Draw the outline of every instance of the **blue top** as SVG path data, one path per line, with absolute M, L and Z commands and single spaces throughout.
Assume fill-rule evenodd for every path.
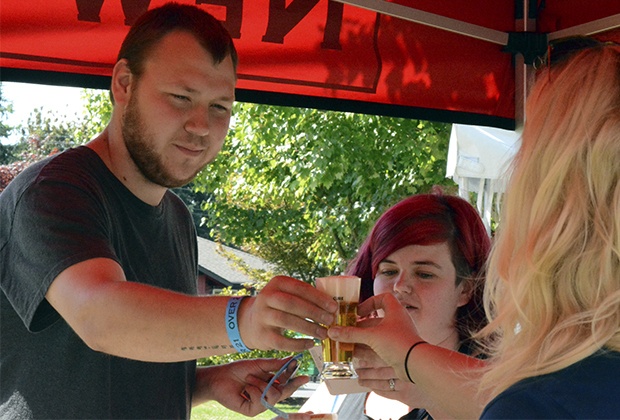
M 620 353 L 613 351 L 600 351 L 587 358 L 556 372 L 523 380 L 513 385 L 493 399 L 484 409 L 480 419 L 620 419 Z

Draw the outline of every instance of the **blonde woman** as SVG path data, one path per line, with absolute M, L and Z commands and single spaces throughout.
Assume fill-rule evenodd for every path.
M 620 409 L 620 46 L 586 39 L 579 39 L 579 46 L 573 39 L 551 49 L 551 61 L 543 67 L 529 96 L 521 149 L 517 156 L 503 206 L 501 224 L 491 256 L 485 293 L 485 302 L 490 322 L 480 335 L 487 340 L 490 357 L 486 363 L 422 342 L 413 324 L 403 325 L 402 308 L 394 297 L 387 294 L 373 297 L 359 307 L 360 316 L 382 308 L 386 316 L 379 325 L 368 328 L 331 328 L 329 334 L 333 339 L 366 343 L 394 368 L 400 379 L 411 381 L 455 417 L 510 418 L 619 418 Z M 470 383 L 478 383 L 473 392 Z

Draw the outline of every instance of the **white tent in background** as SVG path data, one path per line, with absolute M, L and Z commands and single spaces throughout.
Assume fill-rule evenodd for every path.
M 518 132 L 488 127 L 453 124 L 449 147 L 446 176 L 452 178 L 459 186 L 459 195 L 469 201 L 469 193 L 473 192 L 477 194 L 476 206 L 489 232 L 491 223 L 491 213 L 493 203 L 499 204 L 500 198 L 505 189 L 506 183 L 506 172 L 515 153 L 520 145 L 520 133 Z

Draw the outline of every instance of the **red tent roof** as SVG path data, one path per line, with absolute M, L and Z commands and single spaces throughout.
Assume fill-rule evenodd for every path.
M 515 120 L 515 67 L 512 54 L 504 51 L 503 45 L 392 16 L 371 10 L 402 6 L 404 10 L 427 12 L 442 18 L 473 26 L 474 30 L 487 28 L 506 37 L 518 28 L 524 1 L 472 0 L 465 1 L 417 0 L 387 2 L 380 0 L 352 0 L 342 2 L 323 0 L 198 0 L 178 2 L 198 5 L 213 14 L 225 24 L 235 39 L 240 58 L 237 98 L 243 101 L 322 108 L 513 128 Z M 3 0 L 0 6 L 1 23 L 0 60 L 2 80 L 107 88 L 118 49 L 130 23 L 143 11 L 164 4 L 164 0 Z M 525 1 L 536 4 L 532 14 L 537 16 L 536 30 L 545 33 L 564 29 L 602 18 L 613 16 L 607 26 L 620 25 L 620 0 L 598 0 L 594 3 L 577 0 Z

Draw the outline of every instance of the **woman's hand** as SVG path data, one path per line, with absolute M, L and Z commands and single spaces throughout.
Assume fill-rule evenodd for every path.
M 333 326 L 327 331 L 330 338 L 339 341 L 365 344 L 375 352 L 379 359 L 394 370 L 394 377 L 408 382 L 404 366 L 405 356 L 413 343 L 421 341 L 414 324 L 406 310 L 392 294 L 386 293 L 369 298 L 358 306 L 358 316 L 365 317 L 378 310 L 383 310 L 384 318 L 373 318 L 365 322 L 361 322 L 355 327 L 345 327 Z M 383 376 L 388 375 L 387 371 L 383 371 Z

